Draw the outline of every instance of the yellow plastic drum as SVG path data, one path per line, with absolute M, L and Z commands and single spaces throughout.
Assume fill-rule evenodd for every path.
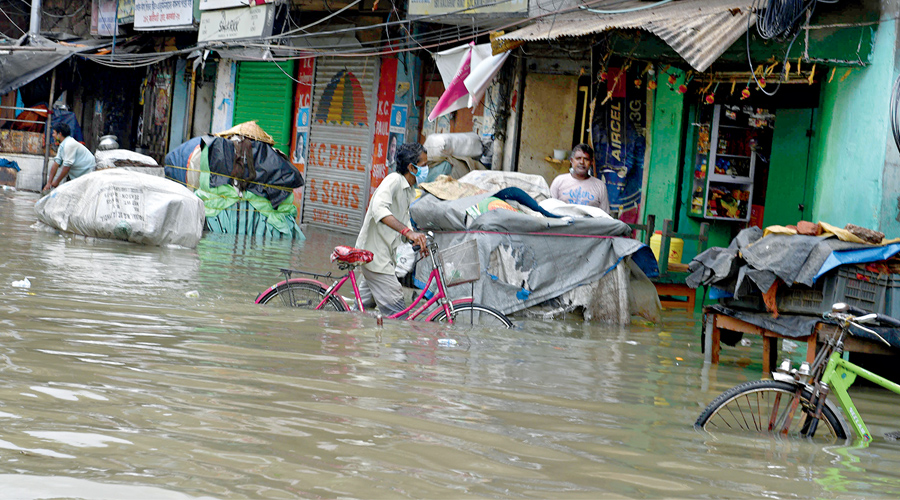
M 681 263 L 683 254 L 683 247 L 684 243 L 683 239 L 677 238 L 670 238 L 669 249 L 669 256 L 668 263 Z M 650 247 L 658 262 L 661 243 L 661 233 L 656 233 L 651 238 L 650 243 Z

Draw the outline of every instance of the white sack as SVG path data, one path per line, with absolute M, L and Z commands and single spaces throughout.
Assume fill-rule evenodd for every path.
M 475 170 L 461 177 L 458 181 L 468 183 L 486 191 L 495 192 L 508 187 L 517 187 L 523 190 L 540 204 L 544 200 L 551 198 L 549 186 L 543 176 L 516 172 L 481 170 Z
M 188 189 L 168 179 L 116 168 L 94 172 L 64 183 L 34 204 L 38 220 L 59 230 L 87 236 L 124 240 L 146 245 L 163 245 L 170 244 L 194 248 L 201 238 L 205 216 L 204 203 Z
M 463 133 L 430 134 L 426 139 L 424 144 L 429 160 L 435 160 L 439 158 L 453 156 L 474 158 L 481 157 L 483 153 L 482 144 L 479 135 L 473 132 Z
M 164 169 L 152 157 L 128 150 L 122 149 L 97 151 L 95 154 L 95 171 L 103 170 L 113 168 L 121 168 L 127 170 L 139 172 L 160 177 L 165 177 Z

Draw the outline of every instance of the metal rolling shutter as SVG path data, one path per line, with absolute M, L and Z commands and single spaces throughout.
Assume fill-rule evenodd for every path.
M 256 120 L 261 128 L 273 137 L 276 148 L 283 152 L 288 152 L 290 148 L 291 117 L 293 105 L 293 81 L 284 74 L 294 75 L 294 61 L 282 62 L 277 63 L 281 68 L 270 62 L 243 62 L 239 63 L 235 86 L 235 102 L 233 123 L 236 125 L 248 121 Z
M 374 129 L 377 85 L 379 73 L 379 58 L 329 58 L 321 57 L 316 60 L 308 157 L 306 168 L 306 189 L 302 222 L 340 232 L 357 234 L 367 207 L 369 174 L 371 167 L 371 152 Z

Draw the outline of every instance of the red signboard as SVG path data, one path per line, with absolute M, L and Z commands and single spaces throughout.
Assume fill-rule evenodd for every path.
M 372 164 L 370 179 L 369 198 L 387 174 L 388 165 L 387 152 L 389 140 L 391 111 L 395 95 L 397 68 L 398 60 L 394 58 L 382 58 L 381 69 L 378 90 Z
M 314 78 L 314 58 L 305 58 L 298 61 L 297 78 L 294 108 L 294 118 L 292 127 L 291 152 L 289 156 L 293 165 L 303 174 L 308 154 L 308 144 L 310 124 L 309 120 L 311 113 L 312 86 Z M 294 189 L 294 204 L 298 209 L 298 220 L 302 211 L 302 199 L 304 187 Z

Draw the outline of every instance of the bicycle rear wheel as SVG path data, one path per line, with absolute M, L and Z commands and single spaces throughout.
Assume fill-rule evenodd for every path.
M 510 328 L 514 325 L 511 320 L 501 312 L 491 307 L 475 303 L 454 304 L 452 317 L 454 326 L 462 326 Z M 433 322 L 447 322 L 447 315 L 442 309 L 429 319 Z
M 732 432 L 748 434 L 779 434 L 790 411 L 796 388 L 795 384 L 772 380 L 759 380 L 744 383 L 727 390 L 710 403 L 695 422 L 695 427 L 711 432 Z M 825 404 L 822 409 L 822 415 L 814 437 L 818 441 L 836 441 L 846 439 L 850 432 L 830 404 Z M 805 387 L 801 392 L 800 402 L 796 408 L 788 432 L 790 436 L 799 436 L 805 420 L 810 417 L 803 411 L 803 407 L 809 407 L 811 394 Z
M 291 281 L 280 283 L 266 291 L 256 302 L 260 304 L 300 308 L 314 310 L 326 295 L 326 289 L 316 283 L 305 281 Z M 348 310 L 343 301 L 332 294 L 319 310 L 344 312 Z

